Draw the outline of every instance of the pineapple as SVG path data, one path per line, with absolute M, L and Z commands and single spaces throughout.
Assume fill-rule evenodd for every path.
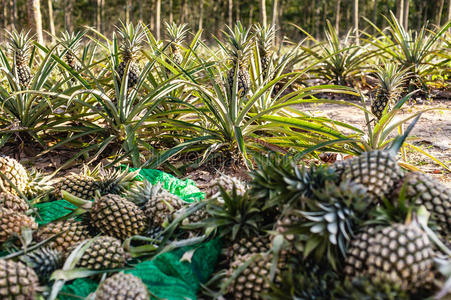
M 94 227 L 102 233 L 122 240 L 132 236 L 141 234 L 147 228 L 147 215 L 135 204 L 117 195 L 112 194 L 108 194 L 103 196 L 96 198 L 94 204 L 87 202 L 92 205 L 89 212 L 90 220 L 93 227 Z
M 2 173 L 0 177 L 0 191 L 16 194 L 19 192 L 25 192 L 29 181 L 29 176 L 25 168 L 16 160 L 7 156 L 2 155 L 0 158 L 0 173 Z M 11 182 L 14 186 L 10 185 Z
M 168 34 L 170 46 L 169 46 L 171 57 L 175 64 L 181 65 L 183 61 L 183 56 L 181 52 L 182 51 L 181 47 L 182 47 L 181 43 L 182 43 L 188 31 L 187 24 L 182 24 L 178 26 L 177 24 L 173 23 L 172 24 L 166 23 L 166 30 Z
M 259 253 L 263 253 L 268 251 L 271 243 L 270 237 L 265 235 L 266 236 L 255 236 L 247 238 L 242 238 L 236 242 L 233 243 L 227 250 L 226 256 L 232 261 L 236 259 L 240 256 L 244 256 L 248 254 Z
M 36 299 L 37 293 L 39 286 L 38 277 L 32 268 L 28 267 L 20 262 L 15 262 L 11 260 L 0 259 L 0 299 L 11 300 L 21 299 L 26 300 L 32 300 Z
M 30 31 L 26 32 L 22 31 L 19 34 L 16 30 L 12 32 L 8 32 L 9 37 L 8 38 L 9 50 L 13 53 L 14 57 L 14 70 L 21 86 L 27 87 L 30 82 L 32 77 L 29 65 L 28 64 L 30 52 L 33 46 L 33 40 L 34 36 L 30 34 Z
M 276 30 L 274 25 L 267 27 L 259 24 L 255 26 L 255 31 L 257 42 L 260 59 L 261 65 L 261 72 L 266 78 L 268 71 L 273 54 L 273 50 L 272 48 L 274 43 Z
M 376 92 L 375 97 L 371 104 L 371 111 L 377 118 L 379 121 L 382 118 L 384 111 L 390 111 L 391 105 L 395 103 L 401 95 L 403 91 L 403 88 L 408 77 L 408 70 L 403 70 L 399 68 L 394 64 L 387 64 L 382 68 L 376 67 L 375 75 L 378 81 L 378 86 Z
M 441 231 L 445 237 L 447 236 L 451 237 L 451 190 L 446 186 L 437 180 L 425 174 L 417 172 L 411 172 L 406 174 L 398 184 L 398 188 L 396 190 L 394 199 L 397 199 L 403 188 L 405 185 L 405 195 L 406 199 L 412 199 L 415 205 L 418 206 L 424 205 L 440 227 Z
M 348 251 L 351 254 L 346 261 L 345 273 L 350 276 L 367 276 L 372 281 L 378 281 L 390 283 L 400 287 L 404 291 L 415 291 L 431 282 L 433 278 L 433 252 L 432 245 L 425 233 L 421 231 L 416 224 L 394 224 L 373 232 L 369 231 L 362 233 L 356 237 Z
M 230 91 L 230 94 L 233 94 L 233 89 L 236 75 L 237 94 L 239 97 L 243 97 L 248 93 L 250 86 L 250 75 L 248 69 L 248 62 L 251 51 L 250 34 L 250 29 L 245 29 L 239 21 L 234 30 L 228 26 L 229 33 L 223 32 L 227 39 L 228 47 L 223 49 L 225 49 L 232 63 L 232 66 L 227 75 L 227 80 Z
M 231 191 L 235 185 L 238 195 L 242 195 L 246 192 L 247 188 L 247 184 L 246 184 L 238 178 L 224 174 L 221 174 L 220 176 L 209 182 L 205 184 L 199 185 L 197 186 L 204 191 L 207 199 L 212 198 L 218 197 L 220 194 L 220 185 L 225 191 L 229 192 Z
M 186 205 L 183 200 L 162 188 L 160 184 L 154 185 L 147 181 L 146 180 L 143 184 L 132 189 L 128 192 L 127 198 L 141 207 L 148 219 L 150 228 L 156 228 L 163 227 L 163 228 L 175 218 L 177 212 Z
M 43 247 L 20 257 L 21 261 L 33 269 L 40 278 L 41 283 L 44 283 L 48 281 L 51 275 L 55 270 L 60 269 L 63 265 L 63 255 L 61 252 L 48 247 Z
M 78 222 L 74 220 L 65 220 L 52 223 L 40 228 L 36 233 L 36 237 L 38 241 L 43 241 L 56 235 L 57 237 L 48 242 L 47 246 L 61 252 L 65 255 L 75 246 L 81 242 L 91 237 L 91 231 L 89 227 L 81 222 Z
M 0 207 L 6 208 L 18 212 L 24 213 L 30 208 L 28 202 L 20 197 L 14 194 L 4 192 L 0 192 Z
M 126 256 L 123 248 L 120 241 L 116 238 L 105 236 L 100 236 L 93 239 L 88 246 L 84 252 L 81 256 L 76 266 L 77 267 L 86 268 L 92 270 L 112 269 L 117 268 L 121 268 L 125 266 Z
M 120 300 L 125 299 L 142 300 L 146 300 L 150 299 L 150 296 L 146 286 L 141 279 L 131 274 L 118 273 L 102 282 L 97 290 L 95 294 L 95 300 Z
M 26 228 L 33 229 L 37 229 L 38 226 L 34 219 L 25 215 L 25 214 L 11 210 L 6 208 L 0 207 L 0 244 L 6 241 L 15 235 L 21 235 L 23 229 Z
M 134 87 L 138 82 L 140 70 L 135 61 L 141 46 L 140 45 L 144 38 L 145 34 L 142 24 L 138 22 L 138 25 L 134 26 L 130 22 L 129 24 L 125 24 L 121 22 L 121 27 L 116 28 L 120 37 L 122 41 L 120 48 L 120 53 L 122 57 L 122 61 L 118 66 L 116 70 L 118 76 L 120 81 L 121 81 L 123 77 L 126 70 L 126 66 L 129 65 L 128 74 L 128 82 L 127 87 L 130 88 Z
M 80 46 L 80 34 L 82 33 L 73 33 L 66 31 L 61 34 L 61 36 L 60 40 L 62 44 L 67 51 L 64 57 L 65 61 L 74 71 L 79 72 L 81 71 L 82 67 L 80 63 L 77 59 L 76 57 L 76 53 L 78 50 Z

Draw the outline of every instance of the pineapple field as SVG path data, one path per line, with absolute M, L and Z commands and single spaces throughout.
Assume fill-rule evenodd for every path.
M 322 40 L 296 24 L 290 25 L 303 39 L 278 38 L 276 25 L 245 24 L 238 21 L 217 34 L 173 22 L 164 23 L 164 38 L 154 34 L 151 27 L 135 20 L 118 21 L 111 33 L 90 27 L 54 33 L 49 41 L 41 41 L 32 30 L 3 30 L 0 51 L 0 299 L 248 299 L 451 299 L 451 50 L 451 21 L 440 27 L 426 24 L 416 30 L 407 29 L 392 12 L 383 17 L 387 25 L 383 28 L 367 19 L 367 28 L 342 35 L 326 20 Z

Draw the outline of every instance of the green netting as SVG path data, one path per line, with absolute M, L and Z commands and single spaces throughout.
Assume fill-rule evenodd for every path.
M 150 292 L 157 297 L 172 300 L 196 299 L 196 294 L 201 284 L 207 280 L 212 272 L 219 254 L 221 245 L 219 240 L 214 240 L 199 245 L 178 249 L 158 256 L 152 260 L 139 263 L 131 270 L 125 271 L 140 277 L 148 287 Z M 141 169 L 139 174 L 152 183 L 161 182 L 164 188 L 188 202 L 192 202 L 204 198 L 204 194 L 196 187 L 193 181 L 189 180 L 184 181 L 162 171 L 149 169 Z M 47 203 L 41 203 L 36 205 L 40 217 L 37 221 L 42 225 L 69 214 L 75 206 L 64 200 L 60 200 Z M 75 280 L 65 285 L 58 297 L 63 300 L 70 300 L 83 298 L 96 290 L 97 282 L 91 279 L 86 278 Z M 195 249 L 191 261 L 181 260 L 185 253 Z

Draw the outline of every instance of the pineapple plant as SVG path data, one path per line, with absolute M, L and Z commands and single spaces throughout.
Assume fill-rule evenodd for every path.
M 120 52 L 122 60 L 117 67 L 116 72 L 121 82 L 125 74 L 127 65 L 129 65 L 128 72 L 128 81 L 127 87 L 130 88 L 134 87 L 138 81 L 140 70 L 136 63 L 137 55 L 140 50 L 142 42 L 145 36 L 144 28 L 140 22 L 135 27 L 132 23 L 126 24 L 121 22 L 121 26 L 117 28 L 117 32 L 121 39 Z
M 24 228 L 33 229 L 31 230 L 37 229 L 38 226 L 34 219 L 22 213 L 11 210 L 6 208 L 0 207 L 0 243 L 3 243 L 15 235 L 20 236 Z
M 41 282 L 42 283 L 46 283 L 49 279 L 51 275 L 55 270 L 60 269 L 63 265 L 63 254 L 59 251 L 45 246 L 34 251 L 26 254 L 20 257 L 20 261 L 32 268 L 38 276 Z
M 0 259 L 0 299 L 15 299 L 32 300 L 36 299 L 37 293 L 39 290 L 39 281 L 37 276 L 33 269 L 20 262 L 16 262 L 11 260 Z
M 14 66 L 13 64 L 14 71 L 21 86 L 26 87 L 28 86 L 32 78 L 32 75 L 28 63 L 31 49 L 33 48 L 33 40 L 34 36 L 30 34 L 30 31 L 26 32 L 25 31 L 17 32 L 18 31 L 8 32 L 8 45 L 10 50 L 14 57 Z
M 60 41 L 61 43 L 67 51 L 64 57 L 65 61 L 69 67 L 71 67 L 74 71 L 79 72 L 81 71 L 82 67 L 80 63 L 77 59 L 76 54 L 80 46 L 80 44 L 82 33 L 75 33 L 66 31 L 61 34 Z
M 1 172 L 0 181 L 0 191 L 7 192 L 14 194 L 22 193 L 26 191 L 29 180 L 29 176 L 26 170 L 23 165 L 19 163 L 16 159 L 1 155 L 0 158 L 0 174 Z
M 440 227 L 440 232 L 445 236 L 451 237 L 451 190 L 441 182 L 425 174 L 418 172 L 409 172 L 399 181 L 398 186 L 395 191 L 394 199 L 397 199 L 404 188 L 405 188 L 405 195 L 406 199 L 412 199 L 414 205 L 419 206 L 424 205 Z
M 268 27 L 257 24 L 255 27 L 255 32 L 260 60 L 261 66 L 261 72 L 265 77 L 268 73 L 268 71 L 273 54 L 273 47 L 275 40 L 275 36 L 276 30 L 274 24 Z
M 127 199 L 138 205 L 142 209 L 148 220 L 150 229 L 165 228 L 175 217 L 177 212 L 181 209 L 186 206 L 185 202 L 177 196 L 170 193 L 159 184 L 152 184 L 146 180 L 142 184 L 131 189 L 127 195 Z
M 374 99 L 371 104 L 371 111 L 376 117 L 379 121 L 381 119 L 385 111 L 390 111 L 391 105 L 395 103 L 401 96 L 403 92 L 404 86 L 408 77 L 408 70 L 406 69 L 403 70 L 394 64 L 385 64 L 383 68 L 376 67 L 375 75 L 378 82 L 378 87 L 377 87 Z
M 95 294 L 95 299 L 100 300 L 118 300 L 123 299 L 146 300 L 150 298 L 150 296 L 146 286 L 141 279 L 131 274 L 126 274 L 121 272 L 114 275 L 102 282 L 98 288 Z
M 237 93 L 238 97 L 243 97 L 248 93 L 250 86 L 250 75 L 248 69 L 248 62 L 251 52 L 251 38 L 250 29 L 245 29 L 239 21 L 234 29 L 227 26 L 229 33 L 223 32 L 226 37 L 228 46 L 226 47 L 220 44 L 225 50 L 228 55 L 229 60 L 232 62 L 232 66 L 227 74 L 227 81 L 230 92 L 230 94 L 233 94 L 233 89 L 236 77 Z
M 25 213 L 30 207 L 27 201 L 20 197 L 14 194 L 6 192 L 0 192 L 0 207 L 6 208 L 18 212 Z
M 408 225 L 395 223 L 389 226 L 376 230 L 370 228 L 355 237 L 348 251 L 350 254 L 346 260 L 345 273 L 349 276 L 366 276 L 372 281 L 379 281 L 394 284 L 404 291 L 415 291 L 430 283 L 434 277 L 433 270 L 433 250 L 432 245 L 427 236 L 415 223 L 407 224 Z
M 92 270 L 98 270 L 119 268 L 124 267 L 126 260 L 125 252 L 120 241 L 116 238 L 105 236 L 100 236 L 95 238 L 88 242 L 89 244 L 81 256 L 76 265 L 76 267 L 85 268 Z
M 187 24 L 178 25 L 174 23 L 171 24 L 165 23 L 166 29 L 169 38 L 169 42 L 170 56 L 176 65 L 181 65 L 183 61 L 182 47 L 182 43 L 188 31 Z
M 68 255 L 72 248 L 72 247 L 77 245 L 83 241 L 91 237 L 91 230 L 87 224 L 70 219 L 72 220 L 67 220 L 50 223 L 45 226 L 39 228 L 39 229 L 36 233 L 36 239 L 39 241 L 43 241 L 56 235 L 58 235 L 53 240 L 49 241 L 46 245 L 51 248 L 64 254 L 64 255 Z

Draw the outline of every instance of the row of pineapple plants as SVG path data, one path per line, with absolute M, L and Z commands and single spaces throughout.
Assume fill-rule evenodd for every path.
M 364 135 L 361 129 L 327 119 L 314 117 L 294 108 L 299 103 L 339 103 L 355 105 L 346 101 L 339 102 L 321 98 L 326 91 L 336 93 L 345 99 L 350 95 L 359 96 L 358 91 L 349 86 L 358 79 L 374 73 L 377 82 L 371 97 L 371 119 L 381 119 L 401 97 L 410 92 L 417 93 L 418 82 L 424 83 L 435 70 L 430 65 L 447 70 L 449 56 L 446 52 L 446 30 L 449 24 L 429 34 L 424 28 L 417 36 L 405 30 L 393 18 L 387 31 L 379 30 L 380 35 L 367 37 L 361 46 L 350 43 L 351 36 L 341 41 L 330 25 L 326 43 L 316 41 L 309 34 L 311 48 L 307 46 L 307 41 L 276 51 L 274 27 L 260 27 L 246 28 L 240 23 L 224 32 L 224 39 L 217 39 L 217 48 L 206 47 L 199 31 L 188 42 L 188 28 L 184 25 L 167 24 L 169 40 L 157 41 L 145 25 L 121 24 L 111 39 L 94 29 L 77 33 L 65 33 L 57 38 L 58 44 L 46 46 L 35 43 L 32 36 L 25 32 L 9 34 L 10 59 L 5 50 L 1 54 L 3 86 L 1 92 L 0 124 L 2 128 L 1 145 L 16 145 L 22 141 L 33 143 L 46 152 L 68 147 L 78 152 L 73 158 L 116 156 L 119 160 L 126 159 L 136 167 L 143 165 L 155 167 L 165 163 L 173 156 L 182 152 L 194 152 L 200 159 L 213 153 L 230 151 L 248 163 L 253 151 L 262 151 L 262 144 L 298 151 L 323 143 L 329 144 L 324 150 L 359 154 L 361 147 L 355 145 Z M 309 86 L 308 78 L 324 78 L 325 85 Z M 350 138 L 351 149 L 342 146 L 342 139 Z M 342 134 L 344 127 L 354 132 L 350 135 Z M 356 105 L 364 112 L 369 112 L 364 105 Z M 297 127 L 306 133 L 300 134 Z
M 399 136 L 384 150 L 367 151 L 356 157 L 328 165 L 298 166 L 293 158 L 277 154 L 260 156 L 249 183 L 224 175 L 207 187 L 207 199 L 191 205 L 156 185 L 135 180 L 138 171 L 118 170 L 110 171 L 97 167 L 55 179 L 25 169 L 17 160 L 4 156 L 0 158 L 1 181 L 0 208 L 1 246 L 12 253 L 0 260 L 0 293 L 6 299 L 32 299 L 39 294 L 55 300 L 61 287 L 51 275 L 63 268 L 88 270 L 94 273 L 78 273 L 80 277 L 93 276 L 108 271 L 110 275 L 102 281 L 94 295 L 95 299 L 149 299 L 149 290 L 138 277 L 119 272 L 137 258 L 150 259 L 171 242 L 198 241 L 221 237 L 223 250 L 216 272 L 205 286 L 200 297 L 240 299 L 382 299 L 421 299 L 434 296 L 439 298 L 449 292 L 449 276 L 446 272 L 451 260 L 451 192 L 445 185 L 425 174 L 403 170 L 398 163 L 398 152 L 417 119 L 409 127 L 403 136 Z M 77 206 L 72 215 L 39 227 L 34 219 L 40 217 L 29 197 L 53 200 L 62 197 Z M 154 246 L 136 254 L 129 243 L 138 237 L 141 243 Z

